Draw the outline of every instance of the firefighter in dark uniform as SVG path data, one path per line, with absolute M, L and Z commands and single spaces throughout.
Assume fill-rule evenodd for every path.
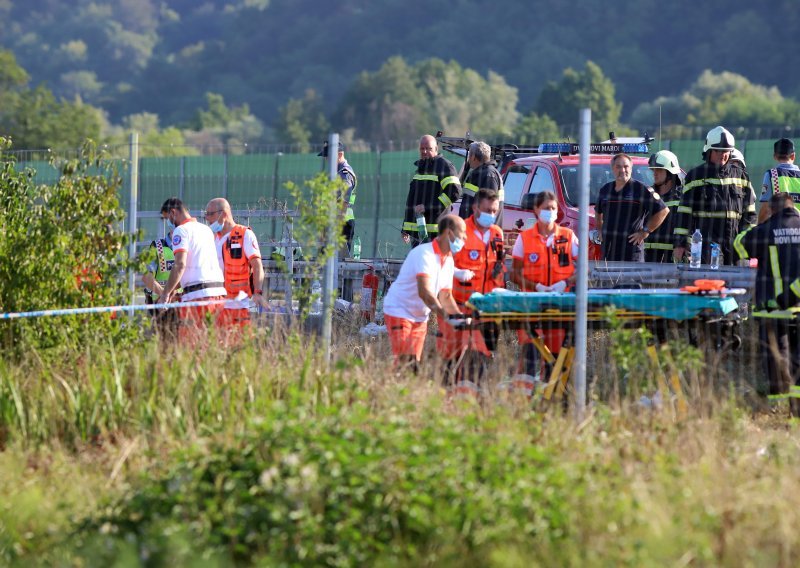
M 456 169 L 452 163 L 438 154 L 438 147 L 435 137 L 425 134 L 420 140 L 419 151 L 420 159 L 415 163 L 417 170 L 411 181 L 406 203 L 404 221 L 401 234 L 405 242 L 411 242 L 413 248 L 423 242 L 428 242 L 438 235 L 438 218 L 449 211 L 452 204 L 457 201 L 461 193 L 461 187 Z M 425 219 L 425 234 L 421 234 L 417 219 L 421 214 Z
M 733 241 L 739 233 L 756 224 L 755 194 L 746 171 L 737 163 L 730 162 L 731 152 L 734 148 L 734 136 L 720 125 L 708 132 L 703 151 L 704 163 L 690 170 L 686 175 L 674 230 L 674 259 L 680 262 L 683 258 L 695 230 L 699 229 L 703 237 L 702 262 L 709 263 L 711 243 L 718 243 L 721 254 L 721 264 L 731 265 L 735 263 Z
M 483 189 L 497 192 L 499 200 L 502 204 L 504 197 L 502 193 L 502 180 L 499 172 L 491 162 L 491 148 L 484 142 L 474 142 L 468 147 L 467 162 L 470 169 L 463 183 L 461 202 L 458 215 L 465 220 L 473 215 L 473 206 L 477 192 Z
M 680 177 L 680 168 L 677 156 L 669 151 L 663 150 L 651 155 L 648 164 L 653 173 L 654 179 L 653 187 L 659 194 L 664 203 L 671 212 L 664 221 L 652 232 L 644 243 L 645 251 L 645 262 L 671 263 L 673 259 L 673 234 L 676 214 L 683 188 Z
M 753 314 L 764 316 L 760 318 L 760 338 L 765 370 L 769 381 L 769 390 L 772 395 L 787 393 L 798 396 L 797 387 L 800 383 L 800 217 L 790 193 L 780 192 L 773 195 L 769 203 L 772 214 L 765 222 L 740 234 L 733 245 L 741 259 L 757 258 L 758 262 L 755 296 L 756 308 L 764 311 Z M 793 414 L 798 415 L 800 410 L 800 398 L 794 398 L 790 399 Z
M 158 239 L 151 242 L 148 254 L 150 258 L 155 254 L 155 259 L 148 263 L 148 272 L 143 275 L 142 280 L 145 286 L 144 291 L 146 304 L 154 304 L 163 290 L 163 286 L 167 282 L 174 263 L 174 255 L 170 243 L 172 234 L 168 234 L 166 239 Z M 153 318 L 153 323 L 158 334 L 167 339 L 173 338 L 177 332 L 178 318 L 177 310 L 154 310 L 148 310 Z

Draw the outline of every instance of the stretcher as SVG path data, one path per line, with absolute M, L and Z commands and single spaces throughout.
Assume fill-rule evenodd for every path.
M 545 400 L 564 395 L 574 356 L 574 348 L 571 339 L 576 313 L 576 295 L 572 293 L 538 293 L 512 292 L 499 289 L 487 294 L 473 294 L 467 305 L 471 310 L 472 326 L 482 330 L 489 350 L 495 350 L 499 329 L 523 329 L 534 335 L 534 344 L 546 362 L 552 367 L 544 393 Z M 607 328 L 613 311 L 613 319 L 624 324 L 640 324 L 657 320 L 686 321 L 690 320 L 715 321 L 738 319 L 738 304 L 734 296 L 745 290 L 724 290 L 714 293 L 697 294 L 670 288 L 665 289 L 607 290 L 589 290 L 587 320 L 591 329 Z M 676 398 L 678 415 L 685 415 L 686 406 L 677 371 L 669 360 L 669 379 L 659 373 L 658 384 L 664 400 L 671 389 Z M 535 329 L 543 327 L 567 330 L 567 340 L 556 358 L 536 333 Z M 656 347 L 652 344 L 647 350 L 655 368 L 660 369 Z

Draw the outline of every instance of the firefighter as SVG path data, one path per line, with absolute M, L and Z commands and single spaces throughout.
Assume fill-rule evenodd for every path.
M 757 308 L 768 311 L 787 310 L 796 312 L 793 320 L 770 317 L 759 318 L 764 368 L 769 381 L 769 392 L 773 395 L 789 392 L 793 386 L 800 384 L 800 282 L 800 212 L 796 209 L 792 194 L 780 192 L 772 196 L 769 204 L 772 214 L 765 222 L 738 235 L 734 243 L 735 249 L 741 259 L 758 258 L 755 297 Z M 792 398 L 792 412 L 797 416 L 800 409 L 800 399 Z
M 219 264 L 223 271 L 225 287 L 228 299 L 236 298 L 241 291 L 245 292 L 257 306 L 267 308 L 267 303 L 263 296 L 263 286 L 264 274 L 261 254 L 256 236 L 250 228 L 235 223 L 228 201 L 222 198 L 214 198 L 207 204 L 205 218 L 215 236 L 214 240 Z M 230 333 L 245 326 L 250 321 L 249 310 L 245 308 L 230 309 L 226 307 L 220 317 L 220 325 Z
M 653 173 L 653 188 L 657 191 L 665 205 L 672 212 L 676 211 L 679 205 L 682 188 L 680 176 L 681 172 L 677 156 L 670 151 L 662 150 L 650 156 L 648 164 Z M 655 229 L 644 242 L 646 262 L 673 262 L 673 235 L 675 214 L 669 214 L 662 224 Z
M 765 172 L 762 184 L 761 205 L 758 216 L 759 224 L 770 217 L 769 201 L 772 195 L 778 192 L 785 192 L 791 194 L 797 208 L 800 209 L 800 168 L 794 164 L 795 158 L 795 148 L 793 140 L 782 138 L 774 143 L 774 158 L 777 163 L 775 167 L 770 169 Z
M 571 229 L 557 225 L 558 203 L 555 194 L 550 191 L 542 191 L 534 196 L 533 208 L 537 221 L 532 227 L 521 232 L 512 249 L 512 281 L 519 285 L 522 291 L 551 292 L 561 293 L 567 291 L 574 285 L 575 261 L 578 255 L 578 241 Z M 540 358 L 532 338 L 524 331 L 519 331 L 518 336 L 522 350 L 520 365 L 520 372 L 528 375 L 535 380 L 539 376 Z M 547 329 L 543 332 L 545 345 L 556 355 L 560 350 L 564 340 L 564 331 L 560 329 Z
M 473 206 L 477 192 L 481 189 L 493 190 L 498 193 L 498 199 L 502 202 L 502 179 L 499 172 L 491 162 L 492 157 L 489 145 L 484 142 L 472 142 L 468 148 L 467 163 L 470 169 L 465 179 L 462 190 L 462 197 L 459 212 L 459 216 L 466 219 L 474 214 Z
M 411 181 L 407 197 L 403 227 L 401 234 L 404 242 L 412 244 L 412 248 L 424 242 L 428 242 L 438 235 L 438 219 L 449 210 L 452 204 L 457 201 L 461 193 L 461 188 L 456 169 L 452 163 L 438 154 L 438 146 L 435 138 L 430 135 L 425 135 L 420 138 L 419 149 L 419 160 L 415 163 L 417 170 Z M 421 233 L 417 220 L 420 216 L 424 217 L 424 232 L 428 234 Z
M 465 305 L 474 292 L 487 293 L 498 287 L 504 287 L 504 245 L 502 229 L 495 224 L 500 205 L 498 192 L 487 189 L 479 189 L 473 201 L 471 216 L 466 219 L 466 239 L 464 247 L 458 252 L 453 254 L 455 268 L 453 286 L 453 297 L 462 311 L 466 310 Z M 438 320 L 440 335 L 438 342 L 438 350 L 447 363 L 445 384 L 449 385 L 462 378 L 479 383 L 491 355 L 479 330 L 456 330 L 442 317 Z
M 699 229 L 703 237 L 702 262 L 709 263 L 711 243 L 718 243 L 721 254 L 721 263 L 730 265 L 735 262 L 733 242 L 737 234 L 756 224 L 755 195 L 747 173 L 740 165 L 730 162 L 731 152 L 735 146 L 734 136 L 720 125 L 708 131 L 703 151 L 704 163 L 690 170 L 685 177 L 683 192 L 675 221 L 673 254 L 676 261 L 682 261 L 694 230 Z

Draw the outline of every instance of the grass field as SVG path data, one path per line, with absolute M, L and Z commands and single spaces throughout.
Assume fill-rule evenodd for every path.
M 689 416 L 679 421 L 669 402 L 655 409 L 637 405 L 640 395 L 653 393 L 655 370 L 642 351 L 642 334 L 619 330 L 593 338 L 590 364 L 592 383 L 588 417 L 579 425 L 559 407 L 489 394 L 481 404 L 453 401 L 439 388 L 436 368 L 427 365 L 417 377 L 392 370 L 386 345 L 341 338 L 329 369 L 310 338 L 293 333 L 265 335 L 227 354 L 215 348 L 179 355 L 148 340 L 124 349 L 92 344 L 71 358 L 54 361 L 33 351 L 20 362 L 0 364 L 0 564 L 62 566 L 303 565 L 362 566 L 792 566 L 800 562 L 800 497 L 794 486 L 800 475 L 797 426 L 783 409 L 759 405 L 752 352 L 733 356 L 699 352 L 674 343 L 670 349 L 689 397 Z

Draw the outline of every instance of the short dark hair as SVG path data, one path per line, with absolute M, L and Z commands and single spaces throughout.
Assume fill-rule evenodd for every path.
M 160 211 L 163 215 L 163 213 L 168 213 L 171 209 L 177 209 L 183 211 L 187 211 L 182 201 L 177 197 L 171 197 L 163 203 Z
M 495 201 L 499 201 L 499 193 L 494 190 L 486 188 L 482 188 L 477 192 L 474 203 L 479 204 L 484 200 Z
M 448 229 L 455 230 L 457 226 L 457 219 L 459 218 L 452 215 L 446 215 L 440 220 L 438 224 L 438 228 L 439 234 Z
M 773 214 L 783 209 L 794 207 L 794 202 L 791 194 L 784 192 L 776 192 L 770 199 L 770 210 Z
M 536 194 L 534 198 L 534 207 L 536 208 L 540 207 L 545 203 L 552 201 L 557 202 L 557 198 L 554 192 L 548 190 L 544 190 Z

